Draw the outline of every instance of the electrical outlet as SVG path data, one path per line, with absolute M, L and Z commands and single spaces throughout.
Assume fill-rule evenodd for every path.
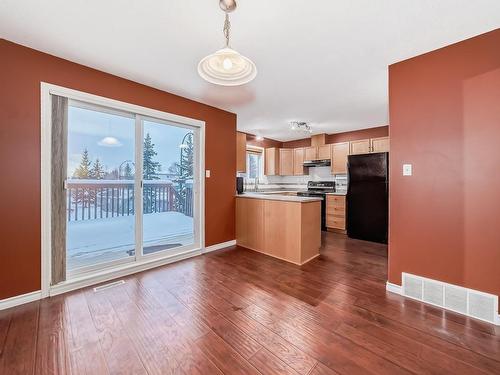
M 210 170 L 206 170 L 206 178 L 210 178 L 211 174 L 211 171 Z

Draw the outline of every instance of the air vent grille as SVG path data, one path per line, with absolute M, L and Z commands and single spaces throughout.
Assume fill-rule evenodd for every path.
M 104 290 L 120 285 L 124 284 L 125 282 L 124 280 L 120 280 L 118 281 L 112 282 L 107 284 L 101 285 L 97 287 L 93 288 L 94 292 L 98 292 Z
M 454 285 L 447 283 L 418 276 L 406 273 L 402 273 L 402 295 L 456 312 L 470 316 L 490 323 L 499 324 L 497 316 L 498 308 L 498 296 Z

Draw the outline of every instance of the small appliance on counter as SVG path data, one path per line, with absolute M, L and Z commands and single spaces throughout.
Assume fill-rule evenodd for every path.
M 243 194 L 244 192 L 244 178 L 242 177 L 236 177 L 236 188 L 237 194 Z
M 321 227 L 322 231 L 327 231 L 326 222 L 326 193 L 335 193 L 335 181 L 309 181 L 307 185 L 308 187 L 307 191 L 298 192 L 296 196 L 312 197 L 316 197 L 321 198 Z

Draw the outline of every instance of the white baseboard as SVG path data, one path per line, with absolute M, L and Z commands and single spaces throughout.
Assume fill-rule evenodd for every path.
M 203 253 L 206 253 L 222 249 L 228 247 L 236 245 L 236 240 L 232 240 L 225 242 L 209 246 L 204 248 Z
M 16 296 L 1 300 L 0 301 L 0 310 L 2 310 L 17 306 L 23 304 L 35 301 L 41 299 L 41 291 L 36 291 L 32 292 Z
M 386 289 L 387 291 L 401 295 L 402 295 L 402 286 L 400 286 L 396 284 L 391 283 L 387 281 L 386 284 Z

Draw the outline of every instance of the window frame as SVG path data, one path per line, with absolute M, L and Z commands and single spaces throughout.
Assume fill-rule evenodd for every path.
M 205 130 L 205 121 L 198 120 L 128 103 L 75 90 L 47 83 L 41 82 L 41 197 L 41 253 L 42 257 L 41 268 L 41 292 L 42 298 L 63 293 L 110 279 L 130 274 L 189 257 L 202 254 L 205 250 Z M 51 94 L 66 97 L 69 101 L 103 111 L 119 112 L 122 116 L 125 112 L 136 118 L 136 137 L 141 135 L 142 126 L 137 126 L 142 120 L 148 118 L 185 128 L 195 129 L 198 135 L 195 137 L 196 161 L 195 167 L 197 171 L 193 188 L 193 197 L 196 201 L 195 208 L 197 214 L 194 226 L 195 246 L 189 249 L 183 249 L 179 253 L 171 254 L 162 251 L 144 256 L 138 256 L 136 262 L 126 262 L 110 269 L 103 268 L 91 274 L 83 274 L 54 286 L 50 286 L 51 264 L 51 101 Z M 136 179 L 136 188 L 140 187 L 142 179 Z M 142 227 L 136 227 L 136 233 L 140 230 L 142 236 Z

